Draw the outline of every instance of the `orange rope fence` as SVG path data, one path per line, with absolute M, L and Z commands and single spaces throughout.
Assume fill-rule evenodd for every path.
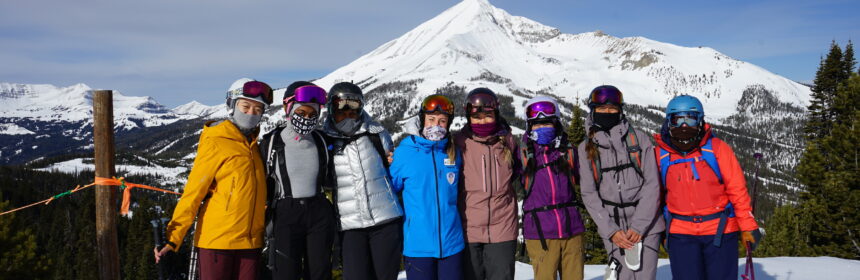
M 131 190 L 135 188 L 139 188 L 171 194 L 178 195 L 182 195 L 179 193 L 146 185 L 145 185 L 126 182 L 123 177 L 117 178 L 116 177 L 112 178 L 96 177 L 94 182 L 83 186 L 79 185 L 73 189 L 53 196 L 41 201 L 35 202 L 28 205 L 24 206 L 0 213 L 1 216 L 42 204 L 47 205 L 54 200 L 88 188 L 96 185 L 103 186 L 119 186 L 123 193 L 122 202 L 120 212 L 122 215 L 126 215 L 129 209 L 131 197 Z

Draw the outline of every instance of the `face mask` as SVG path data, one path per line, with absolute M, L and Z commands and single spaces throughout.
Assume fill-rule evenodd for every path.
M 262 115 L 246 114 L 239 110 L 234 110 L 231 120 L 242 133 L 246 135 L 250 135 L 257 127 L 262 119 Z
M 444 139 L 446 136 L 447 132 L 446 128 L 445 128 L 441 126 L 430 126 L 424 128 L 422 133 L 425 139 L 432 141 L 438 141 Z
M 311 118 L 306 118 L 298 114 L 293 113 L 290 119 L 293 129 L 297 133 L 302 135 L 306 135 L 315 129 L 317 123 L 318 115 Z
M 593 122 L 594 126 L 598 128 L 598 130 L 603 131 L 607 131 L 618 124 L 621 118 L 621 113 L 601 113 L 593 112 L 592 114 L 593 118 Z
M 678 148 L 682 152 L 686 152 L 691 150 L 698 144 L 699 140 L 699 129 L 697 128 L 682 126 L 683 127 L 670 128 L 670 139 L 673 145 Z
M 335 128 L 339 131 L 345 134 L 350 135 L 354 133 L 359 127 L 361 123 L 361 122 L 355 119 L 351 118 L 347 118 L 335 124 Z
M 473 124 L 475 123 L 470 124 L 470 126 L 475 135 L 479 136 L 480 137 L 485 137 L 490 135 L 496 132 L 498 127 L 498 126 L 494 121 L 493 123 L 479 124 Z
M 532 130 L 529 136 L 529 138 L 541 145 L 547 145 L 551 143 L 556 137 L 555 127 L 543 127 Z

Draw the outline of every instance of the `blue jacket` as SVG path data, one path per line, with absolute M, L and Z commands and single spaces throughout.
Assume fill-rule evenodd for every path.
M 465 244 L 462 225 L 458 210 L 458 195 L 459 171 L 463 164 L 461 155 L 457 153 L 455 161 L 449 162 L 445 149 L 446 139 L 438 141 L 431 141 L 419 136 L 411 135 L 403 139 L 395 151 L 390 169 L 392 177 L 393 191 L 402 193 L 405 214 L 404 231 L 404 256 L 444 258 L 458 253 L 464 249 Z

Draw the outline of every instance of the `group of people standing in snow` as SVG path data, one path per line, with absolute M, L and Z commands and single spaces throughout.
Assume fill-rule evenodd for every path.
M 584 129 L 587 137 L 582 143 L 570 143 L 563 124 L 559 103 L 551 97 L 537 96 L 525 103 L 526 128 L 523 137 L 517 137 L 501 114 L 499 100 L 491 89 L 477 88 L 468 93 L 465 104 L 455 105 L 444 95 L 430 95 L 422 100 L 416 116 L 403 122 L 403 136 L 396 150 L 390 133 L 364 110 L 366 104 L 361 88 L 349 82 L 337 83 L 327 91 L 313 83 L 301 81 L 289 85 L 282 99 L 286 122 L 259 138 L 261 116 L 273 102 L 273 90 L 260 80 L 240 79 L 227 92 L 228 119 L 205 124 L 185 190 L 166 229 L 167 244 L 155 250 L 156 262 L 167 252 L 176 251 L 197 219 L 193 245 L 198 249 L 201 279 L 257 279 L 265 259 L 274 279 L 332 279 L 332 262 L 342 262 L 344 279 L 396 279 L 402 264 L 408 279 L 513 279 L 520 228 L 536 279 L 583 279 L 583 220 L 578 209 L 587 209 L 610 257 L 605 279 L 655 279 L 660 243 L 668 249 L 674 279 L 737 279 L 738 241 L 754 243 L 753 232 L 757 230 L 743 173 L 729 145 L 714 136 L 704 117 L 703 105 L 694 96 L 680 95 L 669 102 L 661 132 L 652 137 L 637 129 L 625 118 L 623 93 L 611 85 L 598 86 L 590 94 Z M 451 131 L 456 106 L 464 107 L 466 124 L 459 132 Z M 518 207 L 517 192 L 520 185 L 525 197 Z

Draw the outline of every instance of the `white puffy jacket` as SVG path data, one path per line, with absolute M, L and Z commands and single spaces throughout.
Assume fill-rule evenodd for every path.
M 334 155 L 334 167 L 336 179 L 336 194 L 337 206 L 341 224 L 341 230 L 346 230 L 370 227 L 390 221 L 403 216 L 403 211 L 396 195 L 392 190 L 388 171 L 385 167 L 384 162 L 388 158 L 381 158 L 370 137 L 365 135 L 351 141 L 350 137 L 344 135 L 334 127 L 333 119 L 329 116 L 324 125 L 324 131 L 330 137 Z M 365 111 L 361 113 L 362 125 L 353 135 L 361 135 L 367 133 L 378 134 L 386 154 L 392 150 L 393 144 L 390 135 L 380 123 L 373 121 Z

